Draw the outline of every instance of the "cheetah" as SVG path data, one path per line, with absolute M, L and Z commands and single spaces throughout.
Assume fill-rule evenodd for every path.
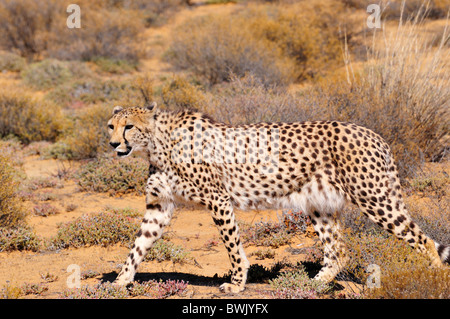
M 294 209 L 308 214 L 324 248 L 323 267 L 313 279 L 329 282 L 342 270 L 350 256 L 342 240 L 337 214 L 343 210 L 346 204 L 353 203 L 374 222 L 429 257 L 431 264 L 437 267 L 450 262 L 450 247 L 436 243 L 424 234 L 417 224 L 412 221 L 403 202 L 398 174 L 389 146 L 379 135 L 368 129 L 354 124 L 335 121 L 325 121 L 286 123 L 263 123 L 235 126 L 217 122 L 204 114 L 192 110 L 172 111 L 161 110 L 154 102 L 146 107 L 115 107 L 108 125 L 111 145 L 119 157 L 126 157 L 135 152 L 140 152 L 149 162 L 150 167 L 146 190 L 146 211 L 138 234 L 125 263 L 114 283 L 118 285 L 125 285 L 133 281 L 136 269 L 156 240 L 161 237 L 163 230 L 170 222 L 176 203 L 184 202 L 195 203 L 209 210 L 228 253 L 232 269 L 231 283 L 221 284 L 220 291 L 238 293 L 244 290 L 249 266 L 239 235 L 239 228 L 236 223 L 234 209 Z

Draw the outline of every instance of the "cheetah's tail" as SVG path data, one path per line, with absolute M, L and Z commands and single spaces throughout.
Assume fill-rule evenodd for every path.
M 444 263 L 450 264 L 450 246 L 448 246 L 441 244 L 435 242 L 435 246 L 442 261 Z

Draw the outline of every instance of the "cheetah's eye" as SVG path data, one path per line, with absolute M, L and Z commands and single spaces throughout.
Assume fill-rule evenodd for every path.
M 125 126 L 125 130 L 128 130 L 133 128 L 135 126 L 133 125 L 129 124 L 131 125 L 127 125 Z
M 113 130 L 114 129 L 114 125 L 110 124 L 108 126 L 109 129 Z

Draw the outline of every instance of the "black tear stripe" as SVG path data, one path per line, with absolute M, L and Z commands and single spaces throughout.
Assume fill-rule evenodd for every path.
M 125 144 L 127 147 L 128 149 L 129 144 L 126 138 L 125 137 L 126 128 L 125 130 L 124 128 L 123 133 L 123 137 Z

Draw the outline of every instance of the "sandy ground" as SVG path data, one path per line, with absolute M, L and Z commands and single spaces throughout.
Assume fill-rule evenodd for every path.
M 170 241 L 185 248 L 196 262 L 180 265 L 169 261 L 163 262 L 144 262 L 140 265 L 135 279 L 139 281 L 166 279 L 183 280 L 189 282 L 187 297 L 194 298 L 262 298 L 260 290 L 268 285 L 250 283 L 240 296 L 220 293 L 218 286 L 225 281 L 217 278 L 229 273 L 230 265 L 225 248 L 219 239 L 217 230 L 208 211 L 181 208 L 176 210 L 170 226 L 165 229 L 165 233 L 170 236 Z M 101 282 L 114 280 L 129 252 L 129 248 L 119 245 L 108 247 L 92 247 L 54 251 L 28 252 L 0 252 L 0 287 L 8 285 L 19 287 L 25 283 L 44 283 L 46 274 L 52 275 L 56 280 L 45 284 L 48 290 L 39 296 L 30 295 L 26 298 L 57 298 L 61 292 L 67 289 L 67 280 L 73 272 L 67 270 L 69 265 L 77 264 L 82 272 L 91 270 L 101 274 L 92 279 L 82 280 L 81 285 L 94 285 Z M 59 210 L 58 214 L 43 217 L 30 214 L 26 222 L 32 227 L 37 235 L 44 238 L 49 238 L 56 235 L 59 223 L 71 221 L 85 214 L 98 213 L 107 207 L 122 208 L 133 208 L 145 213 L 145 196 L 126 195 L 119 197 L 112 197 L 106 194 L 81 192 L 73 180 L 62 180 L 62 187 L 36 190 L 39 192 L 46 191 L 52 192 L 54 199 L 47 201 Z M 313 246 L 318 239 L 299 235 L 288 245 L 275 249 L 275 259 L 259 260 L 250 254 L 261 247 L 250 246 L 245 249 L 251 264 L 259 264 L 269 268 L 279 261 L 296 262 L 302 260 L 302 255 L 297 254 L 296 248 Z M 54 175 L 62 164 L 55 160 L 42 160 L 36 155 L 24 159 L 23 169 L 28 177 L 48 177 Z M 236 211 L 237 219 L 249 222 L 266 221 L 277 221 L 277 211 L 252 211 L 248 212 Z M 210 248 L 205 248 L 205 243 L 215 238 L 219 244 Z M 70 204 L 75 204 L 76 208 L 68 213 L 65 208 Z M 36 202 L 25 202 L 31 209 Z

